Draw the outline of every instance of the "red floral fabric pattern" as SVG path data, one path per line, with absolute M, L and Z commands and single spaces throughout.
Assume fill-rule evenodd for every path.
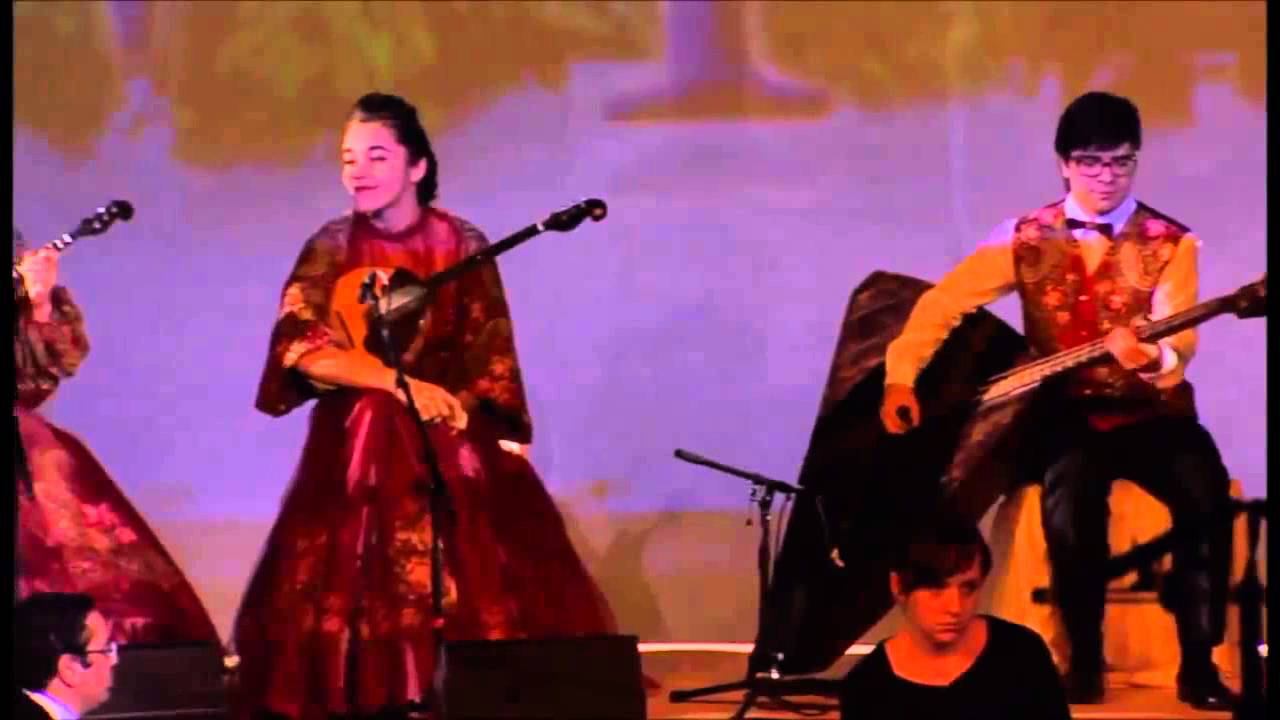
M 339 388 L 320 393 L 291 366 L 309 348 L 342 342 L 326 328 L 335 280 L 363 268 L 404 268 L 424 279 L 486 246 L 484 235 L 462 219 L 430 209 L 412 227 L 392 235 L 379 232 L 361 217 L 332 221 L 309 240 L 285 286 L 258 397 L 258 408 L 275 416 L 318 396 L 299 466 L 235 622 L 234 645 L 242 660 L 232 717 L 257 718 L 265 710 L 293 720 L 319 720 L 353 711 L 372 713 L 428 694 L 436 657 L 431 628 L 439 621 L 448 640 L 559 636 L 613 632 L 611 610 L 570 543 L 559 511 L 526 458 L 499 448 L 499 440 L 528 443 L 531 429 L 508 310 L 496 265 L 490 260 L 437 291 L 420 319 L 413 317 L 403 363 L 409 375 L 441 386 L 468 402 L 470 421 L 465 432 L 429 424 L 422 433 L 400 401 L 388 393 Z M 434 526 L 427 489 L 429 449 L 449 497 L 441 527 Z M 443 541 L 443 617 L 436 617 L 432 605 L 431 540 L 436 532 Z
M 1101 338 L 1116 327 L 1127 326 L 1150 313 L 1154 289 L 1187 229 L 1141 203 L 1112 239 L 1100 263 L 1089 273 L 1075 238 L 1068 232 L 1062 201 L 1020 218 L 1015 224 L 1013 248 L 1018 291 L 1022 301 L 1025 333 L 1032 348 L 1042 356 L 1074 348 Z M 1114 363 L 1098 363 L 1072 371 L 1068 380 L 1069 392 L 1078 396 L 1091 396 L 1126 401 L 1153 401 L 1183 408 L 1190 400 L 1186 383 L 1164 392 Z
M 157 537 L 91 452 L 74 436 L 44 419 L 34 409 L 51 395 L 63 379 L 73 376 L 90 349 L 82 315 L 65 288 L 56 287 L 52 295 L 54 311 L 51 323 L 34 323 L 21 307 L 15 345 L 18 396 L 17 421 L 31 482 L 18 485 L 18 593 L 21 598 L 38 591 L 87 592 L 114 622 L 113 639 L 118 642 L 160 643 L 219 642 L 212 620 L 187 579 Z

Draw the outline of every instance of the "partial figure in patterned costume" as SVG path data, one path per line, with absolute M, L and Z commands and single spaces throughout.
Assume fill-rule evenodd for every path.
M 241 658 L 239 689 L 233 702 L 235 717 L 311 720 L 384 714 L 430 695 L 436 655 L 432 634 L 430 542 L 435 531 L 445 540 L 443 633 L 448 640 L 566 636 L 614 632 L 612 612 L 568 539 L 562 517 L 520 448 L 531 441 L 532 432 L 504 293 L 496 264 L 490 261 L 438 290 L 404 350 L 403 362 L 449 497 L 446 527 L 432 527 L 422 437 L 394 384 L 393 371 L 349 341 L 332 320 L 334 286 L 340 277 L 364 267 L 406 269 L 424 278 L 487 246 L 485 236 L 467 221 L 432 206 L 437 190 L 437 162 L 414 107 L 399 97 L 374 93 L 359 99 L 346 125 L 342 143 L 342 183 L 354 198 L 354 213 L 330 221 L 307 241 L 285 285 L 255 406 L 278 417 L 316 397 L 302 458 L 235 622 L 234 645 Z
M 1071 645 L 1067 690 L 1072 703 L 1096 703 L 1103 698 L 1102 634 L 1109 489 L 1115 478 L 1131 479 L 1168 506 L 1176 528 L 1197 540 L 1174 552 L 1173 584 L 1180 601 L 1174 611 L 1181 654 L 1177 693 L 1184 702 L 1205 709 L 1229 706 L 1233 700 L 1211 659 L 1211 649 L 1223 640 L 1230 548 L 1229 477 L 1213 439 L 1197 419 L 1191 386 L 1183 376 L 1197 346 L 1194 328 L 1149 345 L 1137 342 L 1133 324 L 1162 318 L 1194 306 L 1198 290 L 1197 252 L 1201 242 L 1181 223 L 1135 200 L 1131 194 L 1142 141 L 1138 110 L 1128 99 L 1093 91 L 1069 104 L 1059 122 L 1054 146 L 1068 193 L 1065 199 L 1000 225 L 985 243 L 918 300 L 903 331 L 888 347 L 882 421 L 890 433 L 903 433 L 919 422 L 920 412 L 913 388 L 917 375 L 959 320 L 972 311 L 1016 290 L 1022 302 L 1025 334 L 1032 349 L 1044 356 L 1102 338 L 1114 361 L 1089 365 L 1067 374 L 1064 380 L 1043 389 L 1036 402 L 1050 402 L 1055 423 L 1026 429 L 1018 464 L 1019 474 L 1043 482 L 1042 518 L 1049 550 L 1055 595 Z
M 15 322 L 16 416 L 20 440 L 16 477 L 19 509 L 17 595 L 21 598 L 36 592 L 84 593 L 92 597 L 102 612 L 114 619 L 112 639 L 119 643 L 218 643 L 213 622 L 187 579 L 153 532 L 90 451 L 76 437 L 46 420 L 37 410 L 64 381 L 74 375 L 90 350 L 82 313 L 65 287 L 57 285 L 57 252 L 50 249 L 27 251 L 15 228 L 13 249 L 22 279 L 16 284 L 17 316 Z

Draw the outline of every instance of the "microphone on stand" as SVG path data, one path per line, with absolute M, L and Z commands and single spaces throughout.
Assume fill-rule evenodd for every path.
M 785 494 L 796 494 L 808 492 L 806 488 L 799 487 L 752 472 L 735 468 L 686 450 L 677 448 L 673 453 L 676 458 L 692 464 L 702 465 L 731 475 L 745 479 L 754 484 L 775 492 L 781 492 Z
M 397 270 L 388 281 L 388 285 L 379 304 L 382 320 L 392 320 L 420 309 L 434 289 L 455 279 L 460 275 L 534 237 L 547 231 L 564 232 L 572 231 L 589 218 L 594 222 L 602 221 L 608 214 L 607 204 L 599 198 L 589 198 L 547 216 L 543 221 L 532 224 L 493 244 L 460 260 L 456 263 L 426 278 L 419 278 L 406 271 Z

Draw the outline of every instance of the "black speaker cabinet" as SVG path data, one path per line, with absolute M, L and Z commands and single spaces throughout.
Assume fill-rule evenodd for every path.
M 611 635 L 551 639 L 453 642 L 446 645 L 441 680 L 443 720 L 646 720 L 646 704 L 636 637 Z
M 212 720 L 225 718 L 227 689 L 222 650 L 218 645 L 193 644 L 156 646 L 130 645 L 120 646 L 119 662 L 115 668 L 113 689 L 109 701 L 85 716 L 96 720 L 180 718 L 184 720 Z

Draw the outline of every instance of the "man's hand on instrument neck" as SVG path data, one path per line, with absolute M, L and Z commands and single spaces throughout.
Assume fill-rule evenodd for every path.
M 920 409 L 914 390 L 911 386 L 897 383 L 891 383 L 886 385 L 880 414 L 882 422 L 887 431 L 892 434 L 902 434 L 918 425 L 920 421 Z

